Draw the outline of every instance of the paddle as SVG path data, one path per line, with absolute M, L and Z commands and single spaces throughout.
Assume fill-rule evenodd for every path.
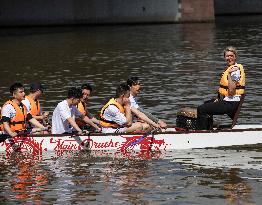
M 17 135 L 18 136 L 28 136 L 29 134 L 33 134 L 41 131 L 45 131 L 49 129 L 47 128 L 40 128 L 36 130 L 32 132 L 32 131 L 31 129 L 23 131 L 18 132 Z M 11 138 L 12 138 L 10 135 L 6 134 L 2 134 L 4 133 L 0 134 L 0 143 L 4 142 L 6 139 Z
M 152 134 L 152 135 L 157 131 L 159 130 L 157 129 L 155 129 L 146 133 L 141 137 L 134 142 L 129 145 L 128 146 L 127 148 L 132 146 L 133 147 L 138 144 L 149 135 Z

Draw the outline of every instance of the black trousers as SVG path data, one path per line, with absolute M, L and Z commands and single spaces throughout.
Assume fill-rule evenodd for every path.
M 215 115 L 220 115 L 227 114 L 232 120 L 238 107 L 239 103 L 238 101 L 225 101 L 221 99 L 216 102 L 212 101 L 208 101 L 201 105 L 197 107 L 197 128 L 200 130 L 205 130 L 210 129 L 209 124 L 210 118 L 212 118 L 214 114 Z

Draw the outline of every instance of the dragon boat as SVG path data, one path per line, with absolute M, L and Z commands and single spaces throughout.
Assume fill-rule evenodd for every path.
M 7 156 L 14 152 L 29 152 L 35 155 L 41 155 L 50 152 L 56 153 L 59 157 L 63 152 L 83 150 L 96 151 L 115 153 L 124 153 L 132 151 L 157 151 L 162 152 L 172 150 L 207 148 L 211 148 L 227 146 L 242 145 L 247 145 L 262 144 L 262 125 L 236 125 L 233 129 L 229 129 L 198 131 L 195 130 L 189 131 L 172 128 L 168 128 L 167 130 L 158 132 L 154 131 L 149 133 L 125 134 L 113 134 L 91 133 L 82 136 L 74 135 L 51 135 L 28 135 L 24 136 L 8 137 L 5 139 L 1 139 L 0 148 L 0 153 Z

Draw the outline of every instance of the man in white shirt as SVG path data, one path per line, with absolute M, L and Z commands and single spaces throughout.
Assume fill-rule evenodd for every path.
M 130 88 L 130 95 L 129 99 L 131 103 L 131 110 L 134 115 L 139 119 L 146 123 L 150 126 L 154 128 L 164 128 L 164 130 L 167 126 L 167 125 L 164 121 L 159 119 L 150 113 L 141 108 L 138 104 L 136 98 L 137 96 L 140 92 L 141 87 L 141 83 L 138 77 L 132 77 L 127 80 L 127 84 Z
M 218 91 L 219 95 L 219 98 L 213 101 L 209 101 L 197 107 L 197 126 L 199 130 L 203 130 L 212 129 L 212 125 L 210 125 L 210 118 L 214 115 L 220 115 L 227 114 L 232 120 L 238 107 L 240 99 L 240 96 L 244 94 L 245 88 L 245 73 L 242 65 L 236 63 L 237 52 L 235 48 L 229 45 L 224 51 L 224 56 L 227 66 L 221 76 L 220 82 L 220 86 Z
M 88 117 L 84 115 L 77 109 L 76 105 L 80 102 L 80 98 L 81 98 L 83 94 L 81 89 L 72 87 L 68 91 L 68 95 L 66 99 L 58 104 L 55 109 L 53 113 L 52 120 L 52 134 L 60 134 L 77 132 L 77 134 L 82 135 L 85 133 L 80 129 L 75 120 L 76 116 L 82 119 L 85 123 L 89 124 L 95 128 L 96 130 L 100 132 L 102 130 L 98 126 L 91 121 Z
M 130 93 L 129 86 L 125 84 L 122 84 L 117 87 L 115 98 L 110 99 L 108 103 L 102 108 L 100 116 L 100 124 L 102 127 L 102 132 L 105 133 L 117 133 L 115 132 L 124 133 L 141 132 L 147 129 L 149 127 L 144 123 L 139 122 L 133 123 L 132 122 L 132 116 L 130 108 L 131 105 L 129 99 Z

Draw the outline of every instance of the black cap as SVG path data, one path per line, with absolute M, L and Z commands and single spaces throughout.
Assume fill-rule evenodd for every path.
M 30 92 L 35 92 L 39 90 L 43 92 L 44 87 L 40 84 L 42 83 L 36 82 L 31 84 L 30 85 Z

